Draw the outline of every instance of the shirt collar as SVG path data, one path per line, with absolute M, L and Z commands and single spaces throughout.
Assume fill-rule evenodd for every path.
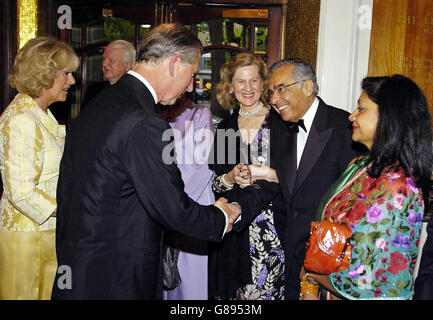
M 318 98 L 316 97 L 312 104 L 305 114 L 302 119 L 304 120 L 304 124 L 307 130 L 307 133 L 309 133 L 314 119 L 316 113 L 318 108 L 319 102 Z
M 158 103 L 158 99 L 155 91 L 151 85 L 149 83 L 143 76 L 136 72 L 132 70 L 129 70 L 127 73 L 135 77 L 139 80 L 148 88 L 152 95 L 154 99 L 156 105 Z

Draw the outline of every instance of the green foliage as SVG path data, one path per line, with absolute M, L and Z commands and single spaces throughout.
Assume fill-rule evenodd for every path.
M 387 218 L 383 219 L 378 223 L 382 225 L 386 225 L 390 223 L 391 221 L 391 219 Z
M 399 294 L 397 290 L 393 289 L 391 289 L 387 291 L 387 295 L 390 297 L 398 297 Z
M 384 236 L 384 233 L 380 232 L 372 232 L 368 234 L 368 237 L 369 243 L 374 244 L 377 240 L 378 239 L 383 236 Z
M 140 30 L 140 39 L 142 39 L 149 33 L 151 28 L 149 27 L 141 27 Z
M 353 241 L 354 241 L 358 244 L 362 244 L 365 241 L 366 237 L 364 233 L 356 232 L 354 233 L 353 233 L 351 237 Z
M 110 42 L 114 40 L 121 39 L 134 43 L 135 41 L 135 28 L 134 24 L 125 19 L 110 17 L 104 19 L 104 35 L 105 33 L 104 41 Z

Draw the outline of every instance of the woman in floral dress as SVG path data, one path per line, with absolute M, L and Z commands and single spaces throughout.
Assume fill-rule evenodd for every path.
M 269 139 L 268 118 L 270 109 L 264 96 L 264 87 L 267 76 L 266 66 L 261 58 L 250 53 L 240 53 L 223 65 L 220 72 L 221 80 L 216 89 L 218 100 L 223 107 L 234 110 L 230 116 L 219 123 L 214 142 L 214 158 L 209 161 L 210 168 L 217 174 L 212 187 L 219 197 L 224 196 L 230 190 L 251 185 L 252 172 L 261 179 L 271 182 L 278 182 L 275 171 L 269 167 Z M 272 202 L 262 209 L 258 208 L 257 216 L 251 221 L 242 221 L 246 227 L 239 233 L 232 232 L 226 235 L 221 243 L 210 245 L 209 266 L 209 296 L 218 299 L 261 300 L 283 299 L 284 285 L 284 253 L 274 225 Z M 260 171 L 262 175 L 256 175 Z
M 352 163 L 324 197 L 318 211 L 323 219 L 345 225 L 352 230 L 350 242 L 352 249 L 352 259 L 349 269 L 325 275 L 311 273 L 301 274 L 303 279 L 313 284 L 317 283 L 327 290 L 327 298 L 366 299 L 410 299 L 413 293 L 413 273 L 418 252 L 418 246 L 424 210 L 422 189 L 428 187 L 431 172 L 432 152 L 431 116 L 424 95 L 416 84 L 405 76 L 395 75 L 391 77 L 377 77 L 365 78 L 362 83 L 362 92 L 356 109 L 349 117 L 353 124 L 352 139 L 365 145 L 369 150 L 368 154 Z M 301 299 L 318 299 L 313 293 L 305 293 Z

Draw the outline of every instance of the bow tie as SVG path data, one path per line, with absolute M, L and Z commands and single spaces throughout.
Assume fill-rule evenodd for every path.
M 285 122 L 286 125 L 290 132 L 291 133 L 298 133 L 299 131 L 299 127 L 300 127 L 306 132 L 307 132 L 306 127 L 305 127 L 303 119 L 302 119 L 297 122 Z

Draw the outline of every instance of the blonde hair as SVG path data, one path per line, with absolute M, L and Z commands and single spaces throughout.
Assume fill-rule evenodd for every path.
M 64 43 L 50 37 L 39 37 L 28 41 L 18 53 L 15 59 L 13 67 L 8 79 L 11 86 L 21 93 L 26 94 L 34 98 L 40 97 L 43 88 L 47 89 L 52 87 L 59 71 L 66 69 L 69 73 L 73 71 L 79 66 L 79 59 L 71 47 Z
M 265 106 L 269 105 L 266 100 L 265 95 L 268 79 L 268 73 L 267 68 L 263 60 L 258 56 L 247 52 L 245 53 L 239 53 L 230 60 L 221 66 L 220 71 L 220 82 L 216 86 L 216 97 L 221 106 L 226 110 L 233 109 L 236 105 L 236 99 L 234 94 L 231 90 L 232 84 L 232 79 L 236 71 L 240 68 L 248 66 L 255 65 L 258 67 L 259 73 L 264 85 L 263 91 L 261 92 L 260 99 Z

